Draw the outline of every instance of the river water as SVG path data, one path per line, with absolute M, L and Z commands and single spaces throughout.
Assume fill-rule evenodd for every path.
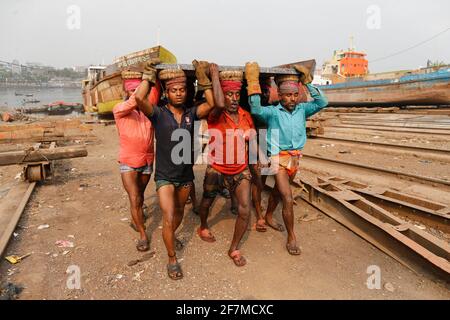
M 18 107 L 24 107 L 28 108 L 33 107 L 37 107 L 57 101 L 63 100 L 63 101 L 71 103 L 82 103 L 83 101 L 81 93 L 81 88 L 34 88 L 19 87 L 15 88 L 0 88 L 0 107 L 4 107 L 1 109 L 14 109 Z M 38 100 L 41 102 L 35 103 L 24 103 L 23 99 L 30 100 Z M 16 96 L 16 93 L 21 94 L 25 94 L 22 96 Z M 24 96 L 26 94 L 33 94 L 33 96 Z

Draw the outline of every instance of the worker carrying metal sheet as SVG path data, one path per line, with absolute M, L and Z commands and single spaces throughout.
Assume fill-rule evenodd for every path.
M 301 252 L 294 233 L 293 212 L 293 197 L 290 185 L 296 174 L 301 153 L 306 141 L 306 119 L 326 107 L 328 103 L 326 98 L 319 89 L 311 85 L 312 77 L 308 69 L 300 65 L 294 65 L 299 75 L 280 75 L 275 78 L 278 88 L 279 101 L 278 105 L 269 108 L 261 106 L 261 90 L 259 80 L 260 66 L 255 62 L 248 62 L 245 67 L 245 76 L 247 81 L 249 101 L 252 117 L 267 124 L 267 134 L 268 156 L 270 156 L 270 168 L 275 177 L 275 186 L 270 196 L 265 219 L 267 224 L 275 229 L 281 231 L 285 230 L 282 225 L 273 221 L 273 214 L 280 200 L 283 204 L 282 215 L 288 235 L 286 246 L 289 253 L 298 256 Z M 314 100 L 310 102 L 298 103 L 299 87 L 299 81 L 308 88 L 310 95 Z

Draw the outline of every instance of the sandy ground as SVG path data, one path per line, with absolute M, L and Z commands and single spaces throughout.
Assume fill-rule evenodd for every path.
M 295 229 L 303 251 L 302 256 L 289 256 L 284 247 L 286 234 L 270 230 L 265 233 L 259 233 L 251 229 L 246 235 L 241 249 L 249 262 L 244 268 L 237 268 L 226 254 L 232 235 L 235 218 L 229 211 L 230 204 L 223 197 L 216 200 L 210 217 L 212 229 L 218 241 L 212 244 L 201 241 L 195 233 L 200 220 L 187 205 L 184 222 L 177 233 L 186 245 L 179 255 L 185 276 L 181 281 L 170 280 L 166 273 L 167 254 L 161 236 L 161 214 L 158 207 L 153 178 L 147 189 L 145 202 L 150 207 L 151 217 L 147 223 L 154 256 L 129 268 L 128 262 L 143 256 L 135 250 L 136 233 L 128 226 L 129 218 L 128 198 L 122 187 L 116 158 L 118 151 L 117 133 L 114 126 L 97 126 L 94 130 L 100 141 L 88 146 L 89 157 L 57 162 L 55 178 L 38 186 L 28 204 L 16 231 L 18 235 L 10 243 L 6 254 L 21 254 L 32 252 L 31 256 L 14 266 L 3 260 L 0 264 L 1 283 L 8 281 L 25 287 L 19 299 L 300 299 L 450 299 L 450 293 L 444 285 L 416 275 L 351 232 L 304 202 L 299 202 L 295 209 Z M 381 271 L 381 289 L 368 289 L 366 283 L 369 276 L 367 268 L 373 265 L 379 266 Z M 81 273 L 81 289 L 68 289 L 67 284 L 69 276 L 65 271 L 71 266 L 78 266 Z M 2 182 L 10 182 L 20 169 L 16 167 L 1 167 L 0 172 Z M 201 196 L 204 166 L 196 166 L 197 197 Z M 59 240 L 68 240 L 74 243 L 74 248 L 60 248 L 54 244 Z M 48 224 L 50 228 L 38 230 L 38 226 Z M 280 207 L 275 216 L 281 221 Z M 268 202 L 265 193 L 263 207 Z

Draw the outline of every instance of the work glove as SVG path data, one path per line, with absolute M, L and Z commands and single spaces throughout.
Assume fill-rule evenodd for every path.
M 294 65 L 294 67 L 296 70 L 300 75 L 300 82 L 304 85 L 311 83 L 313 79 L 312 75 L 311 75 L 309 70 L 305 67 L 301 65 Z
M 248 96 L 250 96 L 256 94 L 261 94 L 261 90 L 259 82 L 259 66 L 257 62 L 247 62 L 245 66 L 245 76 L 247 83 L 247 88 Z
M 210 64 L 206 61 L 201 61 L 193 60 L 192 63 L 195 69 L 195 74 L 200 88 L 198 89 L 203 90 L 212 89 L 212 83 L 208 76 L 209 72 Z
M 159 64 L 159 60 L 155 60 L 153 59 L 149 61 L 148 61 L 145 66 L 144 69 L 142 79 L 148 81 L 154 85 L 156 84 L 157 71 L 155 67 L 155 65 Z

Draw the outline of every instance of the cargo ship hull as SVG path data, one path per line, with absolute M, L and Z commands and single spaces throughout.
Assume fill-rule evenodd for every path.
M 329 85 L 319 86 L 327 96 L 330 106 L 395 106 L 418 105 L 450 105 L 450 68 L 446 67 L 438 70 L 425 69 L 415 72 L 404 72 L 403 75 L 391 78 L 377 79 L 376 75 L 359 79 L 352 79 L 345 82 Z

